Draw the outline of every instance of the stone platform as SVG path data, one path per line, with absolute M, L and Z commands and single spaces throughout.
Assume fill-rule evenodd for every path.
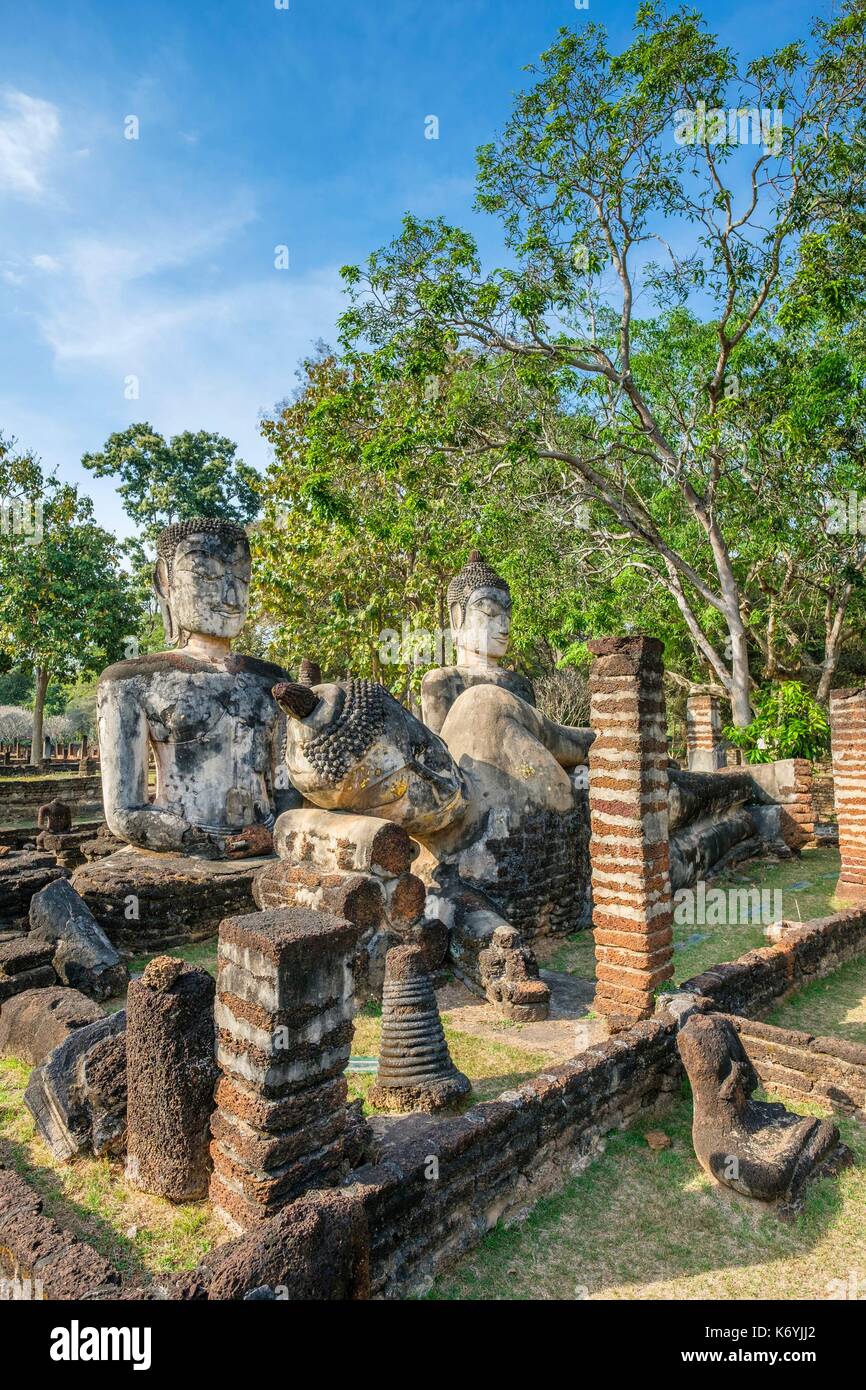
M 150 952 L 214 937 L 222 920 L 227 916 L 242 915 L 255 911 L 252 887 L 256 873 L 273 861 L 273 856 L 226 861 L 152 852 L 129 847 L 76 869 L 72 883 L 114 945 L 128 953 Z

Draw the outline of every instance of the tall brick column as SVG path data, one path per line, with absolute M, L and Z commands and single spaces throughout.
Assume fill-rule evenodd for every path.
M 361 928 L 323 912 L 290 907 L 227 919 L 220 925 L 216 1015 L 218 1030 L 217 1058 L 222 1073 L 216 1092 L 217 1109 L 211 1120 L 213 1171 L 209 1196 L 215 1208 L 234 1231 L 247 1230 L 308 1189 L 335 1185 L 346 1170 L 363 1160 L 367 1129 L 356 1107 L 347 1106 L 346 1076 L 353 1031 L 354 999 L 354 952 Z
M 835 895 L 845 903 L 858 904 L 866 901 L 866 688 L 834 690 L 830 694 L 830 716 L 834 793 L 841 860 L 841 869 Z
M 593 920 L 598 983 L 594 1007 L 616 1030 L 652 1014 L 655 989 L 672 975 L 672 899 L 669 874 L 667 742 L 661 641 L 650 637 L 601 638 L 587 643 L 596 658 L 590 680 L 591 704 L 590 722 L 597 735 L 589 753 Z
M 726 765 L 726 754 L 722 733 L 722 692 L 708 687 L 698 687 L 688 696 L 686 708 L 688 770 L 703 772 L 715 772 Z

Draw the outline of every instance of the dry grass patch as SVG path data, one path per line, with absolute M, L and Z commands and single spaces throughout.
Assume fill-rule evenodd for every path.
M 437 1281 L 428 1297 L 447 1300 L 704 1299 L 787 1299 L 826 1298 L 831 1280 L 846 1280 L 853 1269 L 866 1279 L 866 1129 L 854 1120 L 839 1121 L 857 1162 L 836 1180 L 822 1180 L 811 1187 L 803 1214 L 790 1226 L 756 1204 L 727 1197 L 709 1181 L 696 1162 L 690 1139 L 691 1102 L 684 1098 L 667 1115 L 644 1118 L 639 1128 L 609 1137 L 605 1152 L 559 1194 L 539 1202 L 527 1220 L 511 1228 L 497 1227 L 479 1248 Z M 674 1141 L 670 1149 L 652 1153 L 642 1135 L 651 1128 L 662 1128 Z M 790 1105 L 801 1113 L 820 1113 L 816 1108 Z
M 124 1183 L 122 1162 L 81 1158 L 70 1164 L 60 1164 L 35 1132 L 35 1125 L 22 1100 L 31 1068 L 13 1059 L 0 1059 L 0 1155 L 44 1197 L 44 1211 L 77 1236 L 91 1244 L 126 1277 L 144 1278 L 153 1273 L 193 1269 L 210 1249 L 227 1238 L 224 1228 L 213 1214 L 207 1202 L 179 1205 L 136 1192 Z

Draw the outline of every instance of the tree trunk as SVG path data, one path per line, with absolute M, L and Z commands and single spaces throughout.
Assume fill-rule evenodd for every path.
M 846 611 L 853 587 L 852 582 L 847 581 L 843 586 L 841 594 L 835 610 L 829 620 L 825 622 L 825 648 L 821 675 L 816 696 L 819 703 L 827 705 L 832 682 L 841 650 L 843 625 Z
M 35 691 L 30 766 L 41 766 L 43 761 L 43 729 L 45 700 L 49 677 L 47 669 L 41 667 L 35 667 Z

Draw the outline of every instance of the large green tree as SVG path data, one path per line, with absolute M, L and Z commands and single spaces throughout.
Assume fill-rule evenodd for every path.
M 140 528 L 142 540 L 152 541 L 165 525 L 194 516 L 226 517 L 244 523 L 252 520 L 258 509 L 254 470 L 237 457 L 237 445 L 225 437 L 206 431 L 185 431 L 167 440 L 147 423 L 138 423 L 111 435 L 101 450 L 83 455 L 82 464 L 97 476 L 118 478 L 118 492 L 128 515 Z
M 466 431 L 462 416 L 451 417 L 454 445 L 488 450 L 490 470 L 519 468 L 526 460 L 561 471 L 561 516 L 582 496 L 605 513 L 603 544 L 624 565 L 641 566 L 680 616 L 696 653 L 730 695 L 734 725 L 745 726 L 751 717 L 754 594 L 765 557 L 743 553 L 742 517 L 759 508 L 739 488 L 750 391 L 764 390 L 752 367 L 756 339 L 779 334 L 778 305 L 794 275 L 803 236 L 839 226 L 846 209 L 862 209 L 865 197 L 862 122 L 866 75 L 863 0 L 847 0 L 832 23 L 816 22 L 810 37 L 744 64 L 716 41 L 697 12 L 645 4 L 638 10 L 633 41 L 616 53 L 598 24 L 563 32 L 540 60 L 501 135 L 479 152 L 478 207 L 502 219 L 511 260 L 507 268 L 486 272 L 472 236 L 439 220 L 406 219 L 400 238 L 345 275 L 355 302 L 343 320 L 343 342 L 351 352 L 371 348 L 387 372 L 414 375 L 437 370 L 445 352 L 472 350 L 478 355 L 478 397 L 504 377 L 489 371 L 490 362 L 503 364 L 533 405 L 512 421 L 490 407 L 482 430 Z M 797 491 L 788 491 L 774 511 L 797 506 Z M 678 326 L 677 314 L 688 307 L 694 317 Z M 774 454 L 768 439 L 760 463 Z M 766 526 L 759 545 L 773 542 Z
M 46 695 L 50 681 L 65 681 L 95 673 L 125 653 L 125 639 L 136 630 L 138 615 L 126 574 L 121 569 L 117 539 L 95 523 L 91 501 L 78 495 L 77 489 L 45 476 L 34 455 L 17 452 L 13 441 L 0 438 L 0 494 L 5 522 L 0 530 L 0 649 L 14 665 L 34 675 L 33 733 L 30 762 L 40 763 Z

